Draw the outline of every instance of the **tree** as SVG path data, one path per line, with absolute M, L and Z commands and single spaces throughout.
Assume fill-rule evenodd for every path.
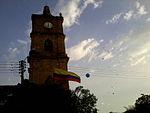
M 131 105 L 132 106 L 124 107 L 126 110 L 124 113 L 136 113 L 135 106 Z
M 76 108 L 75 109 L 74 111 L 76 111 L 76 113 L 97 113 L 97 110 L 96 105 L 97 99 L 94 95 L 93 93 L 92 95 L 88 89 L 83 89 L 83 86 L 80 86 L 78 87 L 73 91 L 72 92 L 71 97 L 72 101 L 71 105 L 72 103 L 72 107 Z
M 0 103 L 4 100 L 6 100 L 4 104 L 3 102 L 3 105 L 0 105 L 0 112 L 3 113 L 15 112 L 18 113 L 23 113 L 38 112 L 45 113 L 53 111 L 53 113 L 97 113 L 96 104 L 97 99 L 96 98 L 93 94 L 92 95 L 88 89 L 83 89 L 83 87 L 82 86 L 78 87 L 74 90 L 67 90 L 62 88 L 57 84 L 48 84 L 48 81 L 47 83 L 42 85 L 38 85 L 33 83 L 31 83 L 27 80 L 20 84 L 19 84 L 12 88 L 8 88 L 8 90 L 10 89 L 14 89 L 10 91 L 12 92 L 4 92 L 4 90 L 0 90 Z M 3 96 L 2 94 L 3 92 Z
M 135 106 L 131 108 L 125 109 L 127 110 L 123 113 L 150 113 L 150 95 L 146 95 L 142 94 L 142 96 L 137 99 L 135 103 Z
M 138 112 L 145 113 L 150 113 L 150 95 L 146 95 L 142 94 L 142 96 L 137 99 L 135 104 L 135 108 Z

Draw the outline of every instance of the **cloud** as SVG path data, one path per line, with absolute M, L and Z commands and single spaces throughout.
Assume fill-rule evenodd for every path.
M 114 57 L 112 53 L 110 52 L 104 52 L 98 56 L 104 60 L 107 60 L 113 58 Z
M 27 57 L 29 47 L 30 41 L 31 40 L 21 40 L 19 39 L 13 42 L 10 42 L 7 53 L 3 55 L 3 58 L 4 60 L 9 62 L 10 61 L 19 61 L 21 58 L 25 59 L 23 58 Z
M 15 61 L 17 60 L 17 56 L 19 55 L 21 51 L 16 47 L 9 47 L 8 50 L 7 54 L 4 54 L 3 56 L 4 60 L 8 62 Z
M 139 9 L 140 8 L 140 4 L 137 0 L 136 2 L 135 5 L 136 3 L 136 8 Z
M 71 39 L 69 37 L 65 37 L 65 43 L 66 43 Z
M 102 41 L 103 43 L 102 39 L 100 42 L 96 41 L 94 38 L 90 38 L 86 40 L 84 40 L 78 44 L 72 47 L 67 49 L 67 52 L 70 58 L 70 60 L 75 61 L 79 60 L 87 56 L 92 54 L 93 56 L 94 52 L 93 52 L 96 48 L 97 47 L 99 46 Z
M 139 64 L 144 64 L 148 63 L 148 60 L 150 56 L 150 45 L 149 47 L 150 43 L 150 40 L 147 40 L 147 43 L 145 40 L 144 43 L 137 42 L 136 45 L 139 47 L 135 48 L 137 49 L 131 52 L 130 52 L 129 56 L 130 55 L 131 66 L 135 66 Z M 138 39 L 138 40 L 142 42 L 142 39 Z
M 28 27 L 26 31 L 25 30 L 25 34 L 29 37 L 30 37 L 30 34 L 32 30 L 32 21 L 28 21 L 30 22 L 27 24 Z
M 64 23 L 64 27 L 70 27 L 75 24 L 78 24 L 78 20 L 81 15 L 85 9 L 89 4 L 93 4 L 94 8 L 96 8 L 102 5 L 103 1 L 99 0 L 82 0 L 84 1 L 80 0 L 70 0 L 66 2 L 67 1 L 60 0 L 57 6 L 57 9 L 59 9 L 59 12 L 62 12 L 64 19 L 65 17 Z
M 150 22 L 150 18 L 147 18 L 146 21 Z
M 149 52 L 150 52 L 150 47 L 148 48 L 141 48 L 141 49 L 137 51 L 132 53 L 131 56 L 134 58 L 140 56 Z
M 104 40 L 97 41 L 93 38 L 89 38 L 89 39 L 81 41 L 80 43 L 72 47 L 67 49 L 67 53 L 69 56 L 71 61 L 77 61 L 82 59 L 86 57 L 88 58 L 88 62 L 90 62 L 94 59 L 100 60 L 99 59 L 99 58 L 103 60 L 107 60 L 112 58 L 114 57 L 113 52 L 113 48 L 109 49 L 110 50 L 105 50 L 104 52 L 104 49 L 102 53 L 101 51 L 101 47 L 100 46 L 103 41 L 104 43 Z M 121 42 L 120 43 L 121 45 Z
M 17 42 L 23 45 L 27 45 L 29 42 L 30 41 L 24 40 L 22 40 L 18 39 Z
M 84 6 L 85 9 L 88 5 L 89 4 L 93 4 L 94 6 L 94 8 L 96 8 L 102 5 L 103 1 L 98 0 L 100 1 L 96 0 L 98 1 L 94 0 L 83 0 L 85 1 Z
M 117 23 L 120 18 L 122 14 L 123 13 L 118 13 L 120 14 L 115 14 L 112 18 L 112 19 L 106 21 L 106 24 L 112 24 Z
M 144 29 L 143 29 L 139 31 L 140 30 L 136 31 L 135 31 L 131 33 L 123 35 L 125 36 L 120 37 L 120 40 L 116 41 L 112 47 L 114 48 L 113 53 L 117 60 L 119 60 L 119 59 L 124 62 L 123 63 L 124 65 L 128 63 L 129 64 L 132 66 L 139 66 L 141 64 L 150 65 L 149 63 L 150 53 L 150 42 L 149 35 L 150 37 L 149 27 Z
M 144 15 L 148 13 L 145 9 L 145 6 L 140 4 L 141 3 L 137 2 L 138 6 L 137 4 L 137 14 L 142 15 Z
M 8 48 L 8 52 L 13 56 L 11 57 L 17 56 L 15 55 L 20 53 L 20 50 L 19 49 L 15 47 L 16 48 L 10 48 L 12 47 Z
M 127 11 L 124 11 L 120 13 L 114 15 L 111 19 L 107 20 L 106 19 L 106 24 L 113 24 L 117 23 L 120 19 L 124 19 L 124 20 L 128 21 L 134 18 L 135 18 L 148 14 L 148 10 L 147 12 L 145 6 L 140 3 L 141 2 L 136 2 L 135 5 L 136 6 L 131 9 Z
M 111 41 L 107 43 L 108 42 L 103 43 L 104 50 L 100 49 L 99 48 L 99 52 L 97 53 L 95 58 L 101 58 L 104 63 L 110 63 L 111 66 L 117 68 L 115 67 L 122 68 L 129 68 L 129 66 L 135 67 L 139 67 L 142 65 L 149 67 L 150 65 L 150 40 L 149 38 L 150 34 L 149 30 L 150 28 L 148 25 L 147 27 L 139 29 L 136 31 L 131 30 L 129 33 L 126 33 L 119 36 L 115 41 Z M 106 61 L 108 60 L 109 62 Z
M 145 64 L 146 63 L 145 58 L 146 60 L 146 56 L 144 56 L 135 60 L 134 61 L 132 64 L 132 58 L 131 61 L 131 66 L 135 66 L 142 63 L 143 64 Z
M 130 10 L 132 11 L 128 11 L 128 12 L 124 14 L 123 18 L 126 20 L 130 20 L 133 16 L 134 15 L 134 11 Z

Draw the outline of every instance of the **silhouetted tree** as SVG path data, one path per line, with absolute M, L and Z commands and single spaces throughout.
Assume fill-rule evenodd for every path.
M 76 113 L 97 113 L 97 110 L 96 105 L 97 99 L 94 95 L 93 93 L 92 95 L 88 89 L 83 89 L 83 86 L 81 86 L 77 87 L 73 92 L 72 90 L 71 100 L 72 98 L 72 107 L 73 107 L 76 109 L 72 111 L 76 111 Z
M 38 84 L 31 83 L 27 80 L 26 80 L 21 84 L 19 84 L 13 87 L 5 88 L 2 90 L 0 90 L 0 113 L 7 113 L 11 112 L 18 113 L 28 113 L 32 112 L 33 113 L 37 112 L 46 113 L 72 113 L 97 113 L 96 104 L 97 99 L 96 98 L 93 94 L 90 94 L 90 91 L 87 89 L 83 89 L 83 87 L 82 86 L 78 87 L 74 90 L 67 90 L 63 88 L 60 88 L 59 84 L 48 83 L 48 81 L 47 80 L 46 84 L 40 85 L 36 85 Z M 9 92 L 5 92 L 4 89 L 8 89 Z
M 135 104 L 135 108 L 138 112 L 145 113 L 150 113 L 150 95 L 146 95 L 142 94 L 142 96 L 137 99 Z
M 130 109 L 128 109 L 123 113 L 150 113 L 150 95 L 146 95 L 142 94 L 142 96 L 137 99 L 135 103 L 135 106 Z
M 123 107 L 127 110 L 123 113 L 136 113 L 135 106 L 129 106 L 127 107 Z

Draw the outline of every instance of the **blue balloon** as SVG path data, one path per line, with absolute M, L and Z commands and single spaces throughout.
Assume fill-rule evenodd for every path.
M 88 73 L 85 75 L 88 79 L 90 76 L 90 74 Z

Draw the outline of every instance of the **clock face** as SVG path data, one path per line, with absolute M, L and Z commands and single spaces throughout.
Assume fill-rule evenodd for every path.
M 45 22 L 44 25 L 45 28 L 52 28 L 53 24 L 52 26 L 52 23 L 48 22 Z

